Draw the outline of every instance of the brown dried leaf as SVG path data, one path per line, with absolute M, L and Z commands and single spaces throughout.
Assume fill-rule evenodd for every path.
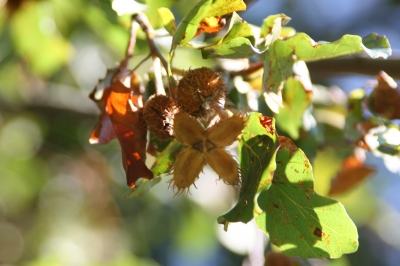
M 95 95 L 97 91 L 97 86 L 89 96 L 97 104 L 101 111 L 99 121 L 92 132 L 90 139 L 90 143 L 106 143 L 113 138 L 117 137 L 120 143 L 122 151 L 123 163 L 126 174 L 127 183 L 132 189 L 135 185 L 135 182 L 140 178 L 152 179 L 154 175 L 147 167 L 144 162 L 146 158 L 147 127 L 144 121 L 142 109 L 143 105 L 142 98 L 137 80 L 138 76 L 134 73 L 129 72 L 122 75 L 117 75 L 113 80 L 110 87 L 105 89 L 101 98 L 96 100 Z M 128 87 L 123 83 L 129 80 Z
M 197 31 L 195 36 L 197 36 L 203 33 L 211 33 L 209 34 L 215 33 L 219 31 L 224 27 L 226 23 L 226 19 L 224 17 L 220 16 L 214 16 L 216 17 L 211 17 L 205 18 L 202 20 L 198 26 Z
M 375 172 L 374 168 L 370 167 L 364 165 L 363 161 L 359 159 L 355 154 L 344 159 L 342 164 L 342 168 L 335 178 L 331 182 L 331 187 L 329 193 L 330 196 L 340 194 L 345 192 L 353 188 L 364 180 L 373 173 Z
M 389 76 L 385 72 L 381 71 L 376 77 L 378 82 L 378 84 L 368 98 L 368 105 L 372 112 L 378 115 L 385 117 L 390 120 L 395 119 L 400 119 L 400 90 L 396 82 Z

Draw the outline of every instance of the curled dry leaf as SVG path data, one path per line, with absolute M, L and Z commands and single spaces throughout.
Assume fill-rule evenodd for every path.
M 337 175 L 331 182 L 331 187 L 329 193 L 330 196 L 340 194 L 345 192 L 353 188 L 359 184 L 363 181 L 369 176 L 375 172 L 374 168 L 365 165 L 362 159 L 355 155 L 353 155 L 344 159 L 341 170 Z
M 384 117 L 390 120 L 395 119 L 400 119 L 400 89 L 395 81 L 388 75 L 382 71 L 376 76 L 378 83 L 376 87 L 368 98 L 367 102 L 371 111 L 376 114 Z
M 116 75 L 104 90 L 101 98 L 95 97 L 99 91 L 97 85 L 89 96 L 97 104 L 101 111 L 98 122 L 93 130 L 89 141 L 93 144 L 97 143 L 101 144 L 106 143 L 117 136 L 120 143 L 122 152 L 123 164 L 126 173 L 127 183 L 132 189 L 135 185 L 135 182 L 140 178 L 152 179 L 154 175 L 147 167 L 144 162 L 146 158 L 147 128 L 143 118 L 143 104 L 138 82 L 138 77 L 134 72 L 127 73 Z

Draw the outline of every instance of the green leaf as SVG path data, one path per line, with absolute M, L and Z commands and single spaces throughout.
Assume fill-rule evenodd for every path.
M 228 1 L 224 0 L 214 0 L 212 5 L 206 17 L 220 16 L 231 13 L 235 11 L 241 11 L 246 10 L 246 5 L 243 0 L 232 0 Z
M 283 107 L 279 109 L 279 113 L 275 115 L 278 127 L 286 132 L 293 139 L 299 139 L 299 130 L 303 125 L 303 115 L 305 110 L 309 107 L 312 100 L 312 91 L 306 89 L 300 80 L 296 79 L 293 77 L 289 77 L 285 85 L 283 92 Z
M 158 12 L 162 20 L 163 25 L 166 30 L 172 35 L 174 35 L 176 26 L 175 23 L 175 19 L 173 14 L 170 10 L 170 9 L 163 7 L 158 9 Z
M 269 47 L 271 43 L 275 42 L 281 34 L 282 28 L 282 26 L 288 23 L 291 19 L 291 18 L 282 13 L 282 14 L 268 16 L 265 20 L 264 18 L 263 24 L 261 27 L 260 37 L 265 38 L 265 42 L 261 45 L 263 46 L 262 50 L 264 50 Z M 289 34 L 286 32 L 285 30 L 285 34 Z
M 312 167 L 304 153 L 294 145 L 282 148 L 278 151 L 276 160 L 277 166 L 270 189 L 261 193 L 258 199 L 258 204 L 264 212 L 256 218 L 256 223 L 260 229 L 268 233 L 271 243 L 279 247 L 286 256 L 298 256 L 304 258 L 322 258 L 326 257 L 337 258 L 343 254 L 355 252 L 358 247 L 358 239 L 357 228 L 346 212 L 342 204 L 334 200 L 318 195 L 314 191 Z
M 173 38 L 173 44 L 171 50 L 175 49 L 176 45 L 183 46 L 187 44 L 191 40 L 195 37 L 199 23 L 205 18 L 215 16 L 220 16 L 236 11 L 241 10 L 245 10 L 246 6 L 242 0 L 234 0 L 230 1 L 220 0 L 202 0 L 188 13 L 185 16 L 179 24 L 177 28 L 176 32 Z
M 278 37 L 281 29 L 281 26 L 286 25 L 291 19 L 291 18 L 282 13 L 281 14 L 273 15 L 268 16 L 266 19 L 265 18 L 261 27 L 260 37 L 265 37 L 272 33 L 276 30 L 280 30 L 278 32 Z M 275 30 L 273 29 L 276 28 Z
M 392 54 L 392 50 L 391 50 L 389 41 L 388 40 L 385 36 L 380 36 L 375 33 L 373 33 L 363 38 L 362 41 L 363 47 L 365 52 L 372 58 L 377 58 L 381 57 L 386 59 L 386 58 Z
M 240 221 L 246 223 L 252 219 L 258 211 L 258 207 L 256 203 L 257 197 L 261 191 L 270 188 L 272 175 L 276 167 L 275 160 L 274 160 L 278 144 L 276 132 L 273 118 L 265 116 L 259 113 L 250 113 L 247 124 L 243 131 L 241 140 L 239 142 L 239 158 L 241 170 L 242 184 L 238 202 L 234 208 L 224 215 L 218 218 L 218 223 L 225 224 L 225 230 L 230 222 L 236 222 Z
M 360 139 L 362 135 L 357 129 L 356 125 L 364 120 L 363 115 L 363 103 L 366 97 L 366 93 L 365 90 L 360 88 L 361 89 L 356 89 L 350 92 L 347 102 L 348 110 L 345 120 L 344 135 L 346 139 L 352 141 L 356 141 Z
M 50 76 L 58 71 L 71 57 L 73 50 L 69 42 L 59 34 L 54 21 L 52 10 L 46 3 L 40 2 L 30 2 L 22 9 L 14 14 L 10 17 L 11 37 L 19 54 L 28 62 L 30 69 L 35 73 L 41 76 L 46 77 Z
M 345 35 L 340 39 L 332 43 L 324 42 L 317 43 L 304 33 L 299 33 L 289 38 L 282 40 L 277 40 L 273 42 L 265 54 L 263 82 L 263 87 L 267 93 L 272 92 L 278 95 L 286 79 L 294 73 L 292 69 L 294 62 L 299 60 L 308 61 L 331 58 L 358 53 L 365 51 L 374 58 L 381 56 L 385 58 L 391 54 L 391 49 L 387 39 L 373 34 L 367 37 L 363 40 L 361 37 L 353 35 Z
M 212 58 L 216 57 L 233 58 L 247 58 L 257 53 L 262 53 L 251 44 L 255 41 L 253 33 L 251 27 L 247 22 L 243 21 L 237 13 L 234 13 L 232 16 L 229 28 L 227 34 L 215 44 L 209 45 L 205 47 L 201 47 L 202 53 L 203 58 Z
M 171 166 L 175 160 L 176 155 L 182 150 L 183 146 L 180 142 L 176 141 L 172 141 L 157 158 L 151 169 L 152 173 L 153 172 L 154 176 L 159 176 L 168 172 L 169 171 Z
M 161 177 L 159 176 L 157 177 L 155 177 L 152 179 L 151 180 L 143 178 L 139 179 L 135 184 L 136 185 L 126 197 L 127 198 L 140 197 L 145 195 L 149 193 L 150 189 L 161 181 Z

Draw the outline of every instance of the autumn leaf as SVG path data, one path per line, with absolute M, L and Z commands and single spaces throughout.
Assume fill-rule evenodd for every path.
M 152 179 L 154 175 L 147 167 L 144 162 L 146 158 L 147 128 L 143 118 L 143 102 L 139 87 L 138 77 L 134 72 L 122 71 L 115 76 L 116 70 L 108 71 L 105 79 L 109 79 L 101 97 L 96 96 L 101 92 L 100 81 L 89 96 L 97 104 L 101 111 L 98 121 L 88 141 L 92 144 L 104 144 L 117 137 L 121 145 L 123 164 L 126 174 L 127 183 L 129 187 L 134 188 L 136 181 L 140 178 Z
M 215 33 L 219 31 L 225 26 L 226 22 L 225 18 L 222 16 L 214 16 L 216 17 L 211 17 L 205 18 L 199 23 L 195 37 L 203 33 L 208 33 L 210 34 Z
M 395 119 L 400 119 L 400 90 L 396 82 L 388 75 L 382 70 L 376 77 L 378 82 L 377 86 L 376 86 L 371 94 L 368 98 L 368 104 L 371 111 L 377 115 L 382 116 L 390 120 Z
M 331 182 L 331 187 L 329 193 L 330 196 L 338 194 L 343 193 L 353 188 L 357 185 L 363 181 L 375 171 L 372 167 L 369 167 L 364 164 L 363 160 L 356 156 L 355 154 L 344 159 L 341 170 L 337 175 Z

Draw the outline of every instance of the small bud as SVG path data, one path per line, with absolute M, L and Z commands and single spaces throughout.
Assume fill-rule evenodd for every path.
M 182 111 L 191 115 L 203 117 L 211 113 L 220 109 L 223 104 L 227 90 L 227 86 L 222 78 L 218 73 L 207 67 L 200 68 L 187 71 L 179 82 L 177 89 L 176 103 Z
M 144 118 L 148 126 L 149 131 L 151 131 L 158 138 L 162 140 L 167 139 L 173 138 L 173 122 L 174 116 L 177 111 L 174 101 L 166 95 L 155 95 L 150 98 L 146 103 L 144 107 L 143 112 Z

